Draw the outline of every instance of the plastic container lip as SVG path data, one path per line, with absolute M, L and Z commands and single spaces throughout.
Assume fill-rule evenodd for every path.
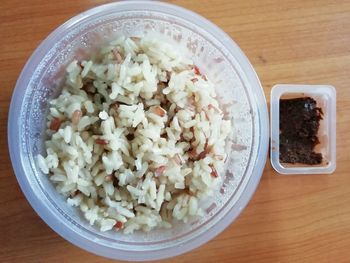
M 334 87 L 329 85 L 306 85 L 284 84 L 278 84 L 273 87 L 271 92 L 270 109 L 271 129 L 270 160 L 273 167 L 278 173 L 286 175 L 295 174 L 330 174 L 334 172 L 336 168 L 336 91 Z M 281 98 L 287 98 L 305 97 L 309 96 L 315 99 L 318 106 L 322 108 L 323 112 L 323 120 L 321 120 L 318 135 L 321 142 L 315 149 L 323 154 L 324 160 L 321 165 L 286 164 L 281 163 L 279 157 L 279 124 L 280 120 L 279 111 L 279 102 Z
M 142 261 L 166 258 L 187 252 L 207 242 L 225 229 L 239 214 L 248 203 L 258 184 L 266 161 L 268 142 L 268 131 L 267 127 L 268 117 L 265 98 L 258 78 L 248 59 L 233 40 L 215 25 L 202 17 L 188 10 L 169 4 L 151 1 L 132 1 L 107 4 L 91 9 L 76 16 L 66 22 L 50 34 L 38 47 L 27 62 L 17 82 L 12 98 L 9 112 L 8 139 L 11 159 L 17 179 L 23 192 L 33 208 L 48 225 L 60 235 L 74 244 L 90 252 L 106 257 L 117 259 Z M 17 118 L 20 114 L 25 90 L 37 65 L 45 54 L 66 30 L 77 24 L 91 17 L 95 17 L 113 12 L 116 8 L 120 10 L 138 10 L 164 12 L 191 22 L 196 27 L 205 28 L 208 33 L 214 36 L 234 54 L 250 84 L 254 89 L 254 100 L 259 111 L 256 119 L 259 124 L 259 131 L 260 142 L 258 146 L 258 158 L 254 161 L 251 176 L 241 195 L 235 205 L 236 209 L 232 209 L 222 217 L 218 224 L 214 225 L 210 230 L 194 238 L 188 242 L 170 248 L 151 251 L 130 251 L 101 245 L 96 238 L 92 238 L 81 234 L 67 222 L 58 220 L 57 216 L 47 203 L 40 199 L 27 177 L 26 172 L 29 168 L 24 163 L 24 158 L 20 155 L 21 147 L 19 143 L 20 125 Z

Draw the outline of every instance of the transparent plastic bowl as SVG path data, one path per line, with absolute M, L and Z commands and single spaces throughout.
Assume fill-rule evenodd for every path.
M 266 160 L 267 153 L 269 124 L 266 103 L 259 80 L 248 60 L 240 49 L 226 34 L 213 24 L 195 13 L 173 5 L 151 1 L 147 2 L 132 1 L 107 4 L 90 10 L 74 17 L 58 28 L 45 39 L 35 51 L 25 66 L 18 80 L 14 91 L 10 108 L 8 127 L 8 139 L 12 163 L 18 181 L 26 197 L 34 209 L 46 223 L 60 235 L 74 244 L 93 253 L 110 258 L 128 260 L 148 260 L 166 258 L 184 253 L 208 241 L 226 228 L 239 214 L 251 198 L 260 179 Z M 217 92 L 222 105 L 233 114 L 234 130 L 227 143 L 228 159 L 225 164 L 225 173 L 220 175 L 223 180 L 219 190 L 204 206 L 206 213 L 203 218 L 194 220 L 187 224 L 175 223 L 173 228 L 169 230 L 159 229 L 146 234 L 140 232 L 130 235 L 125 235 L 112 231 L 102 233 L 84 220 L 78 210 L 67 205 L 63 197 L 56 192 L 54 186 L 38 168 L 35 157 L 39 153 L 43 152 L 43 138 L 48 100 L 57 95 L 60 89 L 66 66 L 73 58 L 81 59 L 96 51 L 100 46 L 119 35 L 140 36 L 152 33 L 159 34 L 187 49 L 195 62 L 208 77 L 217 84 Z

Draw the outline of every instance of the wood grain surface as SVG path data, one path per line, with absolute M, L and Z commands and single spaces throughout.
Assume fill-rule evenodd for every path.
M 227 1 L 176 0 L 172 2 L 196 12 L 209 19 L 223 29 L 239 44 L 254 66 L 261 80 L 268 101 L 272 85 L 281 83 L 331 84 L 337 88 L 337 168 L 335 173 L 331 175 L 295 176 L 280 176 L 273 170 L 268 162 L 257 190 L 247 207 L 235 222 L 212 241 L 189 253 L 167 260 L 169 262 L 350 262 L 350 112 L 350 0 L 243 0 Z M 109 1 L 85 0 L 61 0 L 57 1 L 31 0 L 0 0 L 0 7 L 0 159 L 0 262 L 109 262 L 109 260 L 93 255 L 74 246 L 60 237 L 45 224 L 28 204 L 17 183 L 9 159 L 7 143 L 7 115 L 12 92 L 16 81 L 24 64 L 39 43 L 54 29 L 68 19 L 85 10 Z

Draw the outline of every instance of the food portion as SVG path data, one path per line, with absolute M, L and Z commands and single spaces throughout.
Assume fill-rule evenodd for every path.
M 314 151 L 315 146 L 320 143 L 317 135 L 322 117 L 322 109 L 318 107 L 316 101 L 310 97 L 301 97 L 303 98 L 285 99 L 280 100 L 280 162 L 289 163 L 293 164 L 298 163 L 312 165 L 321 164 L 323 159 L 322 154 Z
M 59 96 L 51 101 L 47 121 L 47 134 L 49 138 L 45 143 L 46 156 L 38 155 L 37 160 L 40 168 L 56 186 L 57 191 L 65 196 L 69 205 L 78 207 L 91 225 L 96 225 L 102 231 L 114 230 L 130 233 L 136 230 L 149 231 L 156 227 L 170 227 L 173 220 L 187 221 L 194 216 L 200 216 L 204 213 L 200 205 L 201 201 L 209 198 L 217 189 L 226 156 L 225 150 L 225 140 L 231 129 L 231 121 L 225 119 L 217 101 L 214 86 L 192 61 L 181 54 L 174 45 L 154 38 L 128 38 L 122 37 L 103 48 L 95 60 L 73 61 L 68 65 L 65 84 Z

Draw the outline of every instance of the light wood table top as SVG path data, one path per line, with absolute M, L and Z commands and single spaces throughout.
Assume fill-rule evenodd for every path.
M 239 44 L 254 66 L 261 80 L 268 101 L 272 85 L 281 83 L 331 84 L 337 88 L 337 169 L 333 175 L 295 176 L 279 176 L 272 168 L 268 161 L 256 193 L 244 211 L 234 223 L 212 241 L 189 253 L 166 261 L 169 262 L 349 262 L 350 258 L 350 65 L 350 1 L 342 0 L 261 0 L 227 1 L 176 0 L 172 2 L 196 12 L 211 20 L 225 31 Z M 63 239 L 47 226 L 32 209 L 19 188 L 10 163 L 7 145 L 7 117 L 10 100 L 17 79 L 24 64 L 39 43 L 55 28 L 71 17 L 85 10 L 108 1 L 88 0 L 71 1 L 67 0 L 53 1 L 33 0 L 1 0 L 0 5 L 0 73 L 1 78 L 0 119 L 0 262 L 107 262 L 107 260 L 79 249 Z

